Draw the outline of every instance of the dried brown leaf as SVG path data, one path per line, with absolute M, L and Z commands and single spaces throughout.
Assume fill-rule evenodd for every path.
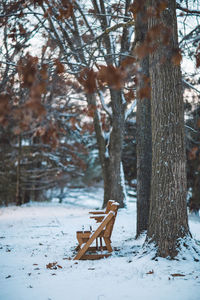
M 170 275 L 173 277 L 184 277 L 186 275 L 178 273 L 174 273 Z
M 154 270 L 150 270 L 150 271 L 145 274 L 154 274 Z
M 64 65 L 58 60 L 60 59 L 55 59 L 54 61 L 56 68 L 57 75 L 58 74 L 60 74 L 64 72 L 65 70 Z
M 189 152 L 188 157 L 189 160 L 193 160 L 196 159 L 198 150 L 198 146 L 194 146 Z
M 52 262 L 54 263 L 48 263 L 46 266 L 47 269 L 57 269 L 56 265 L 57 267 L 57 262 Z
M 106 84 L 114 89 L 118 90 L 122 88 L 124 86 L 124 82 L 126 73 L 122 70 L 119 68 L 117 68 L 112 65 L 106 66 L 101 65 L 100 64 L 99 69 L 97 76 L 98 81 L 100 81 L 100 84 Z
M 172 53 L 172 57 L 171 60 L 174 65 L 179 66 L 181 62 L 182 58 L 181 52 L 179 48 L 178 49 L 174 49 Z
M 92 69 L 86 68 L 82 70 L 78 78 L 79 83 L 83 86 L 86 93 L 90 94 L 94 93 L 97 89 L 97 81 L 96 83 L 97 73 Z

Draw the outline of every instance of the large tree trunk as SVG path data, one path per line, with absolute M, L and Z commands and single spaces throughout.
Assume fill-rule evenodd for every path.
M 122 153 L 122 148 L 124 133 L 124 111 L 121 111 L 122 101 L 121 92 L 116 91 L 112 91 L 111 95 L 113 106 L 112 130 L 108 141 L 106 141 L 101 127 L 101 123 L 98 112 L 96 108 L 96 94 L 88 94 L 87 97 L 88 104 L 93 106 L 94 112 L 94 119 L 93 119 L 98 148 L 99 152 L 99 156 L 101 165 L 104 184 L 104 195 L 103 208 L 107 205 L 108 200 L 113 199 L 117 201 L 120 205 L 121 208 L 125 206 L 124 202 L 126 198 L 126 194 L 125 189 L 123 178 L 123 168 L 121 159 Z
M 151 181 L 151 160 L 152 156 L 151 133 L 151 105 L 150 94 L 148 98 L 149 63 L 149 57 L 147 56 L 138 60 L 139 66 L 138 82 L 137 89 L 137 96 L 138 100 L 137 105 L 136 121 L 137 129 L 137 229 L 136 238 L 143 232 L 147 230 L 149 214 L 150 193 Z M 148 28 L 146 12 L 146 6 L 143 4 L 144 7 L 137 14 L 135 20 L 135 37 L 134 46 L 140 46 L 143 44 Z M 147 91 L 146 95 L 141 97 L 141 91 L 145 89 Z
M 16 179 L 16 205 L 22 205 L 22 201 L 21 188 L 21 155 L 22 145 L 21 134 L 19 134 L 18 139 L 18 147 L 17 162 Z
M 108 200 L 113 199 L 117 201 L 120 205 L 120 207 L 124 207 L 126 200 L 126 195 L 124 178 L 124 174 L 122 162 L 122 151 L 124 135 L 125 126 L 124 113 L 124 107 L 123 103 L 122 92 L 110 89 L 112 108 L 112 114 L 113 112 L 110 137 L 108 147 L 108 157 L 106 157 L 108 162 L 109 180 L 109 184 L 110 194 L 108 199 L 104 199 L 104 207 Z
M 150 99 L 144 98 L 146 99 L 139 99 L 137 105 L 137 112 L 136 116 L 137 122 L 137 231 L 136 235 L 137 237 L 143 232 L 147 229 L 148 225 L 149 213 L 150 193 L 151 187 L 151 160 L 152 156 L 151 137 L 151 104 Z
M 167 45 L 158 35 L 158 48 L 150 56 L 150 73 L 152 92 L 151 96 L 152 102 L 151 112 L 152 130 L 152 173 L 151 192 L 150 213 L 147 237 L 149 241 L 154 241 L 157 246 L 157 256 L 168 257 L 174 258 L 178 253 L 179 239 L 189 235 L 188 220 L 186 206 L 186 175 L 185 164 L 186 160 L 185 153 L 184 126 L 184 116 L 180 64 L 174 64 L 172 59 L 174 50 L 178 48 L 176 13 L 176 0 L 167 1 L 168 7 L 159 16 L 149 18 L 149 29 L 158 24 L 161 26 L 166 26 L 169 37 L 169 41 Z M 160 1 L 158 0 L 151 0 L 150 2 L 153 9 Z

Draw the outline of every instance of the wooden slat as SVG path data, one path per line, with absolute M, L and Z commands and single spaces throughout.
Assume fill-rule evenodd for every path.
M 102 210 L 98 210 L 94 211 L 90 211 L 89 214 L 105 214 L 105 211 L 104 210 L 100 211 Z
M 111 242 L 109 238 L 104 237 L 104 241 L 109 252 L 112 252 Z
M 100 215 L 96 216 L 98 215 L 90 216 L 91 219 L 95 219 L 97 223 L 102 222 L 104 218 L 106 215 L 105 213 L 104 215 Z
M 96 260 L 109 257 L 111 254 L 86 254 L 82 256 L 81 260 Z

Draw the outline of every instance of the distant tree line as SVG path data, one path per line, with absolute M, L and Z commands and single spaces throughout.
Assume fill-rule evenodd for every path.
M 57 185 L 62 187 L 79 176 L 83 179 L 95 150 L 98 149 L 98 156 L 104 187 L 103 208 L 109 199 L 115 199 L 122 207 L 126 206 L 126 194 L 124 176 L 130 185 L 133 185 L 133 179 L 137 178 L 137 236 L 147 230 L 146 244 L 157 243 L 157 255 L 175 257 L 178 252 L 179 239 L 190 238 L 187 217 L 186 199 L 187 189 L 190 193 L 189 206 L 192 211 L 198 212 L 199 208 L 198 188 L 199 160 L 199 126 L 198 107 L 186 98 L 194 91 L 195 97 L 199 97 L 197 74 L 181 74 L 180 64 L 183 57 L 195 59 L 196 68 L 200 67 L 199 23 L 197 18 L 200 13 L 193 0 L 189 6 L 188 1 L 150 0 L 122 1 L 118 3 L 114 1 L 92 0 L 87 2 L 66 0 L 12 1 L 3 0 L 0 5 L 1 11 L 0 18 L 2 42 L 1 49 L 0 115 L 2 143 L 2 158 L 1 163 L 2 189 L 6 199 L 2 203 L 10 202 L 11 194 L 15 192 L 15 202 L 19 205 L 32 199 L 38 199 L 39 191 L 44 191 Z M 42 42 L 37 51 L 31 43 L 36 36 Z M 187 18 L 195 20 L 193 29 L 189 29 L 186 23 Z M 186 118 L 184 124 L 184 109 L 183 96 L 184 88 Z M 177 31 L 177 16 L 183 24 Z M 186 153 L 187 155 L 187 173 L 188 181 L 186 181 Z M 8 194 L 5 173 L 8 177 Z M 136 104 L 137 108 L 135 125 L 135 115 Z M 95 144 L 93 132 L 96 138 Z

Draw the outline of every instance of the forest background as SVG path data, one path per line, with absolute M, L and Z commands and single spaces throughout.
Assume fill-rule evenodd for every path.
M 152 1 L 153 11 L 149 10 L 144 1 L 86 1 L 39 1 L 2 1 L 0 18 L 1 26 L 1 80 L 0 84 L 1 98 L 0 106 L 1 138 L 1 192 L 0 197 L 1 205 L 7 205 L 14 202 L 18 205 L 32 201 L 41 201 L 51 198 L 51 193 L 56 193 L 60 203 L 66 197 L 67 187 L 83 187 L 87 185 L 101 184 L 103 180 L 104 192 L 103 207 L 109 199 L 116 199 L 123 208 L 126 204 L 125 181 L 133 190 L 137 188 L 138 199 L 150 198 L 151 164 L 151 128 L 150 99 L 153 89 L 159 89 L 159 84 L 150 86 L 149 74 L 143 72 L 146 63 L 145 59 L 149 56 L 153 75 L 155 62 L 154 51 L 159 50 L 157 40 L 161 41 L 166 49 L 171 45 L 171 33 L 166 26 L 157 24 L 147 31 L 148 18 L 160 22 L 168 8 L 168 1 Z M 200 44 L 199 5 L 197 1 L 172 1 L 177 10 L 179 42 L 164 54 L 174 69 L 179 68 L 182 59 L 186 67 L 182 75 L 185 117 L 185 132 L 187 163 L 187 189 L 189 209 L 198 214 L 200 208 L 199 191 L 199 143 L 200 113 L 198 105 L 199 95 L 199 77 L 197 71 L 200 65 Z M 139 212 L 148 212 L 149 202 L 145 200 L 145 209 L 138 208 L 138 216 L 147 218 L 148 214 L 140 216 Z M 147 228 L 147 222 L 143 221 L 144 228 L 138 228 L 138 234 Z M 141 7 L 148 11 L 143 19 Z M 159 59 L 159 66 L 164 65 L 167 61 Z M 135 110 L 137 104 L 137 114 Z

